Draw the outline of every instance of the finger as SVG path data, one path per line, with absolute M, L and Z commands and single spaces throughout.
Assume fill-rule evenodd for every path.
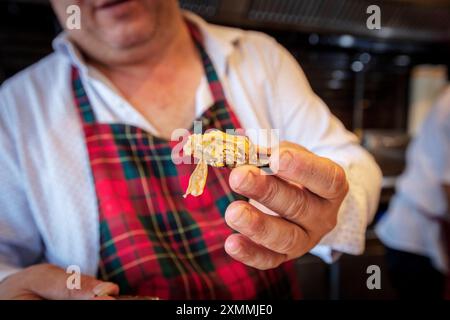
M 260 169 L 252 166 L 242 166 L 232 170 L 229 180 L 231 188 L 236 192 L 257 201 L 281 216 L 303 227 L 308 228 L 307 226 L 315 223 L 319 215 L 310 213 L 321 212 L 324 205 L 323 199 L 305 189 L 300 188 L 286 181 L 273 176 L 262 174 Z
M 27 281 L 29 285 L 28 288 L 34 293 L 46 299 L 69 300 L 81 300 L 110 295 L 118 295 L 119 289 L 117 285 L 109 282 L 104 282 L 93 277 L 85 275 L 80 275 L 80 289 L 69 289 L 67 282 L 71 274 L 66 273 L 65 270 L 53 265 L 46 265 L 35 266 L 33 272 L 28 276 Z
M 276 175 L 288 181 L 304 186 L 312 192 L 324 198 L 331 200 L 342 199 L 348 191 L 348 186 L 345 172 L 340 166 L 329 159 L 315 155 L 299 145 L 287 142 L 281 142 L 279 149 L 279 154 L 272 155 L 270 159 L 270 168 L 275 171 L 278 168 Z
M 301 227 L 282 218 L 265 214 L 245 201 L 234 201 L 227 209 L 225 215 L 225 219 L 228 225 L 254 242 L 272 251 L 287 255 L 290 259 L 307 253 L 312 246 L 310 237 Z
M 225 251 L 233 258 L 247 265 L 261 270 L 265 270 L 275 268 L 287 260 L 286 255 L 274 252 L 253 242 L 249 239 L 242 235 L 237 234 L 233 234 L 226 239 L 225 244 Z

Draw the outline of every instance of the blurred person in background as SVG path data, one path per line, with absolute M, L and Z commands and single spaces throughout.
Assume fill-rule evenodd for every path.
M 392 285 L 397 291 L 400 298 L 431 299 L 440 299 L 445 296 L 449 300 L 449 288 L 450 218 L 450 87 L 447 87 L 430 111 L 419 132 L 408 148 L 406 169 L 398 181 L 395 195 L 386 214 L 377 225 L 376 230 L 378 236 L 387 247 L 386 256 Z

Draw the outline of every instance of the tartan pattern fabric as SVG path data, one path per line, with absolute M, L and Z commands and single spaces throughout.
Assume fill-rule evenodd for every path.
M 260 271 L 236 261 L 227 255 L 223 247 L 225 239 L 233 232 L 224 222 L 224 213 L 228 205 L 233 201 L 244 198 L 232 192 L 228 184 L 229 168 L 210 168 L 205 190 L 202 196 L 182 198 L 195 164 L 174 164 L 171 157 L 172 150 L 178 142 L 165 140 L 151 135 L 138 127 L 118 123 L 106 124 L 97 122 L 77 69 L 72 68 L 72 82 L 75 100 L 83 126 L 90 164 L 94 180 L 99 210 L 100 228 L 100 260 L 99 277 L 119 284 L 122 294 L 156 296 L 162 299 L 216 299 L 295 298 L 299 297 L 293 262 L 288 262 L 274 270 Z M 224 93 L 212 63 L 202 46 L 201 35 L 193 25 L 188 24 L 191 33 L 201 55 L 205 71 L 215 103 L 200 118 L 210 123 L 203 130 L 214 128 L 222 130 L 240 128 L 239 122 L 225 99 Z

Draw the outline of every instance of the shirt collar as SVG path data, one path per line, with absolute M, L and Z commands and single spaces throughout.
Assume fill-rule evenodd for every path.
M 78 49 L 73 43 L 66 32 L 62 32 L 52 41 L 52 46 L 55 52 L 62 54 L 68 58 L 72 64 L 78 68 L 82 73 L 87 73 L 88 68 L 81 53 Z
M 210 24 L 197 15 L 191 12 L 183 11 L 184 17 L 196 24 L 199 28 L 204 40 L 204 46 L 217 70 L 219 77 L 223 76 L 226 72 L 228 64 L 228 59 L 235 49 L 237 44 L 243 33 L 242 29 L 226 28 Z M 67 32 L 62 32 L 54 39 L 52 44 L 53 48 L 56 52 L 61 53 L 69 58 L 72 64 L 74 64 L 83 73 L 88 73 L 88 68 L 80 52 L 69 38 Z

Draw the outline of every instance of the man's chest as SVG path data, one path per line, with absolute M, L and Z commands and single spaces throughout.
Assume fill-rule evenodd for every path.
M 191 58 L 192 62 L 180 65 L 180 67 L 174 69 L 163 67 L 163 71 L 158 70 L 151 72 L 147 75 L 140 77 L 117 73 L 109 74 L 108 77 L 117 91 L 111 94 L 119 94 L 125 99 L 129 106 L 137 112 L 154 128 L 158 136 L 169 140 L 174 129 L 183 128 L 188 128 L 192 125 L 195 115 L 196 94 L 204 73 L 203 67 L 200 62 Z
M 172 133 L 175 129 L 182 128 L 188 128 L 191 126 L 195 116 L 195 95 L 196 89 L 189 86 L 178 88 L 178 91 L 174 88 L 166 88 L 158 92 L 149 90 L 149 91 L 139 96 L 135 96 L 130 102 L 131 106 L 144 117 L 147 122 L 156 129 L 158 136 L 166 139 L 170 139 Z

